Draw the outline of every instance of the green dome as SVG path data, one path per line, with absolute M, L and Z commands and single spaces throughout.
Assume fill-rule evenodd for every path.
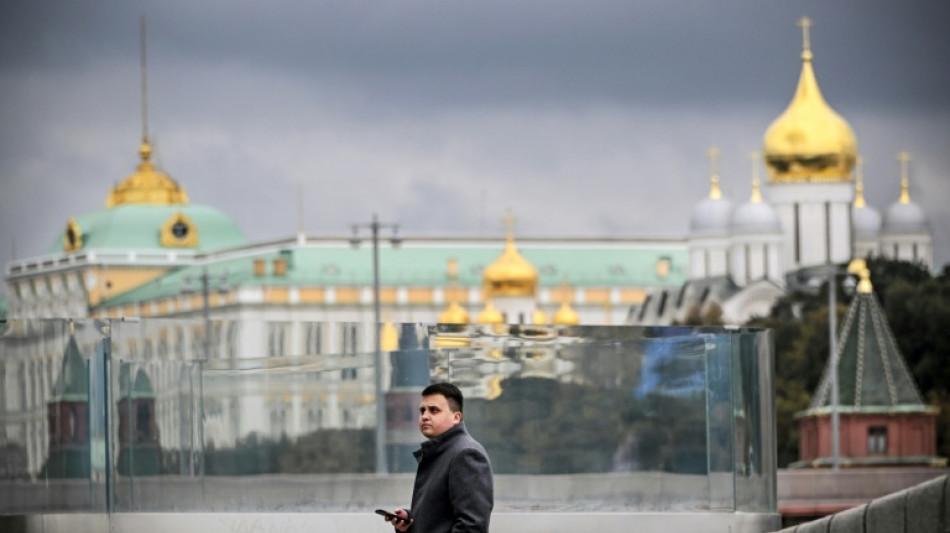
M 124 204 L 75 217 L 81 245 L 69 250 L 64 246 L 67 232 L 74 228 L 72 219 L 62 234 L 54 240 L 49 252 L 55 254 L 66 251 L 106 250 L 175 250 L 204 252 L 249 244 L 247 239 L 234 221 L 222 211 L 208 206 L 189 204 L 161 205 L 135 204 Z

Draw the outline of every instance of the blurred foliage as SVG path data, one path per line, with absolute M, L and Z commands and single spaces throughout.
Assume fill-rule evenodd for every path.
M 551 379 L 527 377 L 502 381 L 502 395 L 490 402 L 477 400 L 467 403 L 465 418 L 470 427 L 478 427 L 477 438 L 486 448 L 492 461 L 494 472 L 502 474 L 558 474 L 645 470 L 685 473 L 706 473 L 706 447 L 704 398 L 701 391 L 690 394 L 671 394 L 653 393 L 637 398 L 628 386 L 608 387 L 562 383 Z M 657 365 L 657 372 L 683 372 L 683 365 Z M 662 381 L 677 377 L 663 376 Z
M 950 458 L 950 366 L 947 361 L 950 351 L 950 299 L 950 265 L 934 277 L 919 264 L 880 258 L 867 259 L 874 292 L 884 311 L 899 348 L 925 401 L 942 409 L 937 421 L 937 455 Z M 829 351 L 829 340 L 827 305 L 828 296 L 826 283 L 817 294 L 796 293 L 785 296 L 776 303 L 768 317 L 752 319 L 746 326 L 773 328 L 775 341 L 776 403 L 777 437 L 779 466 L 784 467 L 798 459 L 798 422 L 794 417 L 794 413 L 807 409 L 826 365 Z M 847 294 L 839 283 L 838 290 L 838 325 L 839 329 L 852 296 Z
M 375 470 L 375 435 L 373 427 L 359 429 L 325 429 L 310 433 L 297 439 L 279 458 L 280 472 L 285 473 L 369 473 Z
M 211 444 L 205 449 L 205 471 L 207 475 L 235 476 L 286 473 L 292 474 L 315 473 L 370 473 L 375 469 L 374 440 L 374 429 L 331 429 L 321 430 L 304 435 L 292 441 L 284 434 L 278 439 L 263 437 L 253 432 L 233 446 L 218 448 Z M 164 449 L 162 456 L 162 474 L 180 474 L 182 461 L 186 472 L 198 467 L 190 465 L 192 458 L 189 452 L 175 449 Z

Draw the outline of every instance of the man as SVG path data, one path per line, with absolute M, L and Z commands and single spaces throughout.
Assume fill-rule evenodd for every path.
M 461 391 L 454 385 L 447 383 L 435 383 L 423 390 L 419 411 L 419 429 L 429 440 L 422 443 L 421 448 L 413 453 L 418 463 L 410 510 L 398 509 L 394 512 L 398 517 L 409 518 L 407 523 L 395 518 L 389 520 L 397 531 L 414 533 L 487 532 L 493 505 L 493 475 L 488 457 L 483 447 L 469 435 L 462 420 L 463 398 Z

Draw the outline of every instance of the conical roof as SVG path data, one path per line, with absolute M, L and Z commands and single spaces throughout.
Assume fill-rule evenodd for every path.
M 53 391 L 52 401 L 88 401 L 89 380 L 88 368 L 80 352 L 74 336 L 70 335 L 64 355 L 61 372 L 56 381 Z
M 914 381 L 898 348 L 893 334 L 873 292 L 865 270 L 857 294 L 850 307 L 836 347 L 838 364 L 839 406 L 842 411 L 853 412 L 868 412 L 925 411 L 930 410 L 924 403 Z M 809 410 L 805 414 L 828 411 L 831 406 L 831 364 L 829 363 Z
M 131 370 L 130 365 L 122 365 L 120 368 L 119 382 L 120 392 L 120 398 L 128 398 L 137 399 L 144 398 L 146 399 L 155 397 L 151 382 L 146 372 L 142 368 L 138 369 L 135 375 L 134 382 L 131 378 Z M 131 385 L 131 391 L 128 389 Z

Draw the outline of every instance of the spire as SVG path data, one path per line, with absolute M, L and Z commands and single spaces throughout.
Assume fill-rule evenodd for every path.
M 140 17 L 140 59 L 141 81 L 141 114 L 142 140 L 139 151 L 141 160 L 143 165 L 149 162 L 152 153 L 148 133 L 148 120 L 147 75 L 146 20 L 144 15 Z
M 901 151 L 897 157 L 901 164 L 901 191 L 899 201 L 902 204 L 910 204 L 908 171 L 908 165 L 911 158 L 907 151 Z
M 855 190 L 856 192 L 853 206 L 857 208 L 864 208 L 866 205 L 864 194 L 863 177 L 863 165 L 864 161 L 862 157 L 858 156 L 856 159 L 856 181 Z
M 141 73 L 141 90 L 142 94 L 141 103 L 142 125 L 142 143 L 144 147 L 148 142 L 147 84 L 146 41 L 146 21 L 144 15 L 140 17 L 140 51 Z
M 141 99 L 142 140 L 139 149 L 140 162 L 134 173 L 111 189 L 105 205 L 110 208 L 125 204 L 148 204 L 159 205 L 188 204 L 186 191 L 176 182 L 167 175 L 155 168 L 151 161 L 152 149 L 148 133 L 146 39 L 146 28 L 144 15 L 140 20 L 141 82 Z
M 719 185 L 719 178 L 717 166 L 718 160 L 720 153 L 719 149 L 715 147 L 710 147 L 707 152 L 710 162 L 710 184 L 711 182 L 709 198 L 714 199 L 719 199 L 723 196 Z
M 752 183 L 752 190 L 750 200 L 751 203 L 762 203 L 762 197 L 760 187 L 759 171 L 758 162 L 761 157 L 761 153 L 757 151 L 751 151 L 749 157 L 752 163 L 752 174 L 753 178 Z

